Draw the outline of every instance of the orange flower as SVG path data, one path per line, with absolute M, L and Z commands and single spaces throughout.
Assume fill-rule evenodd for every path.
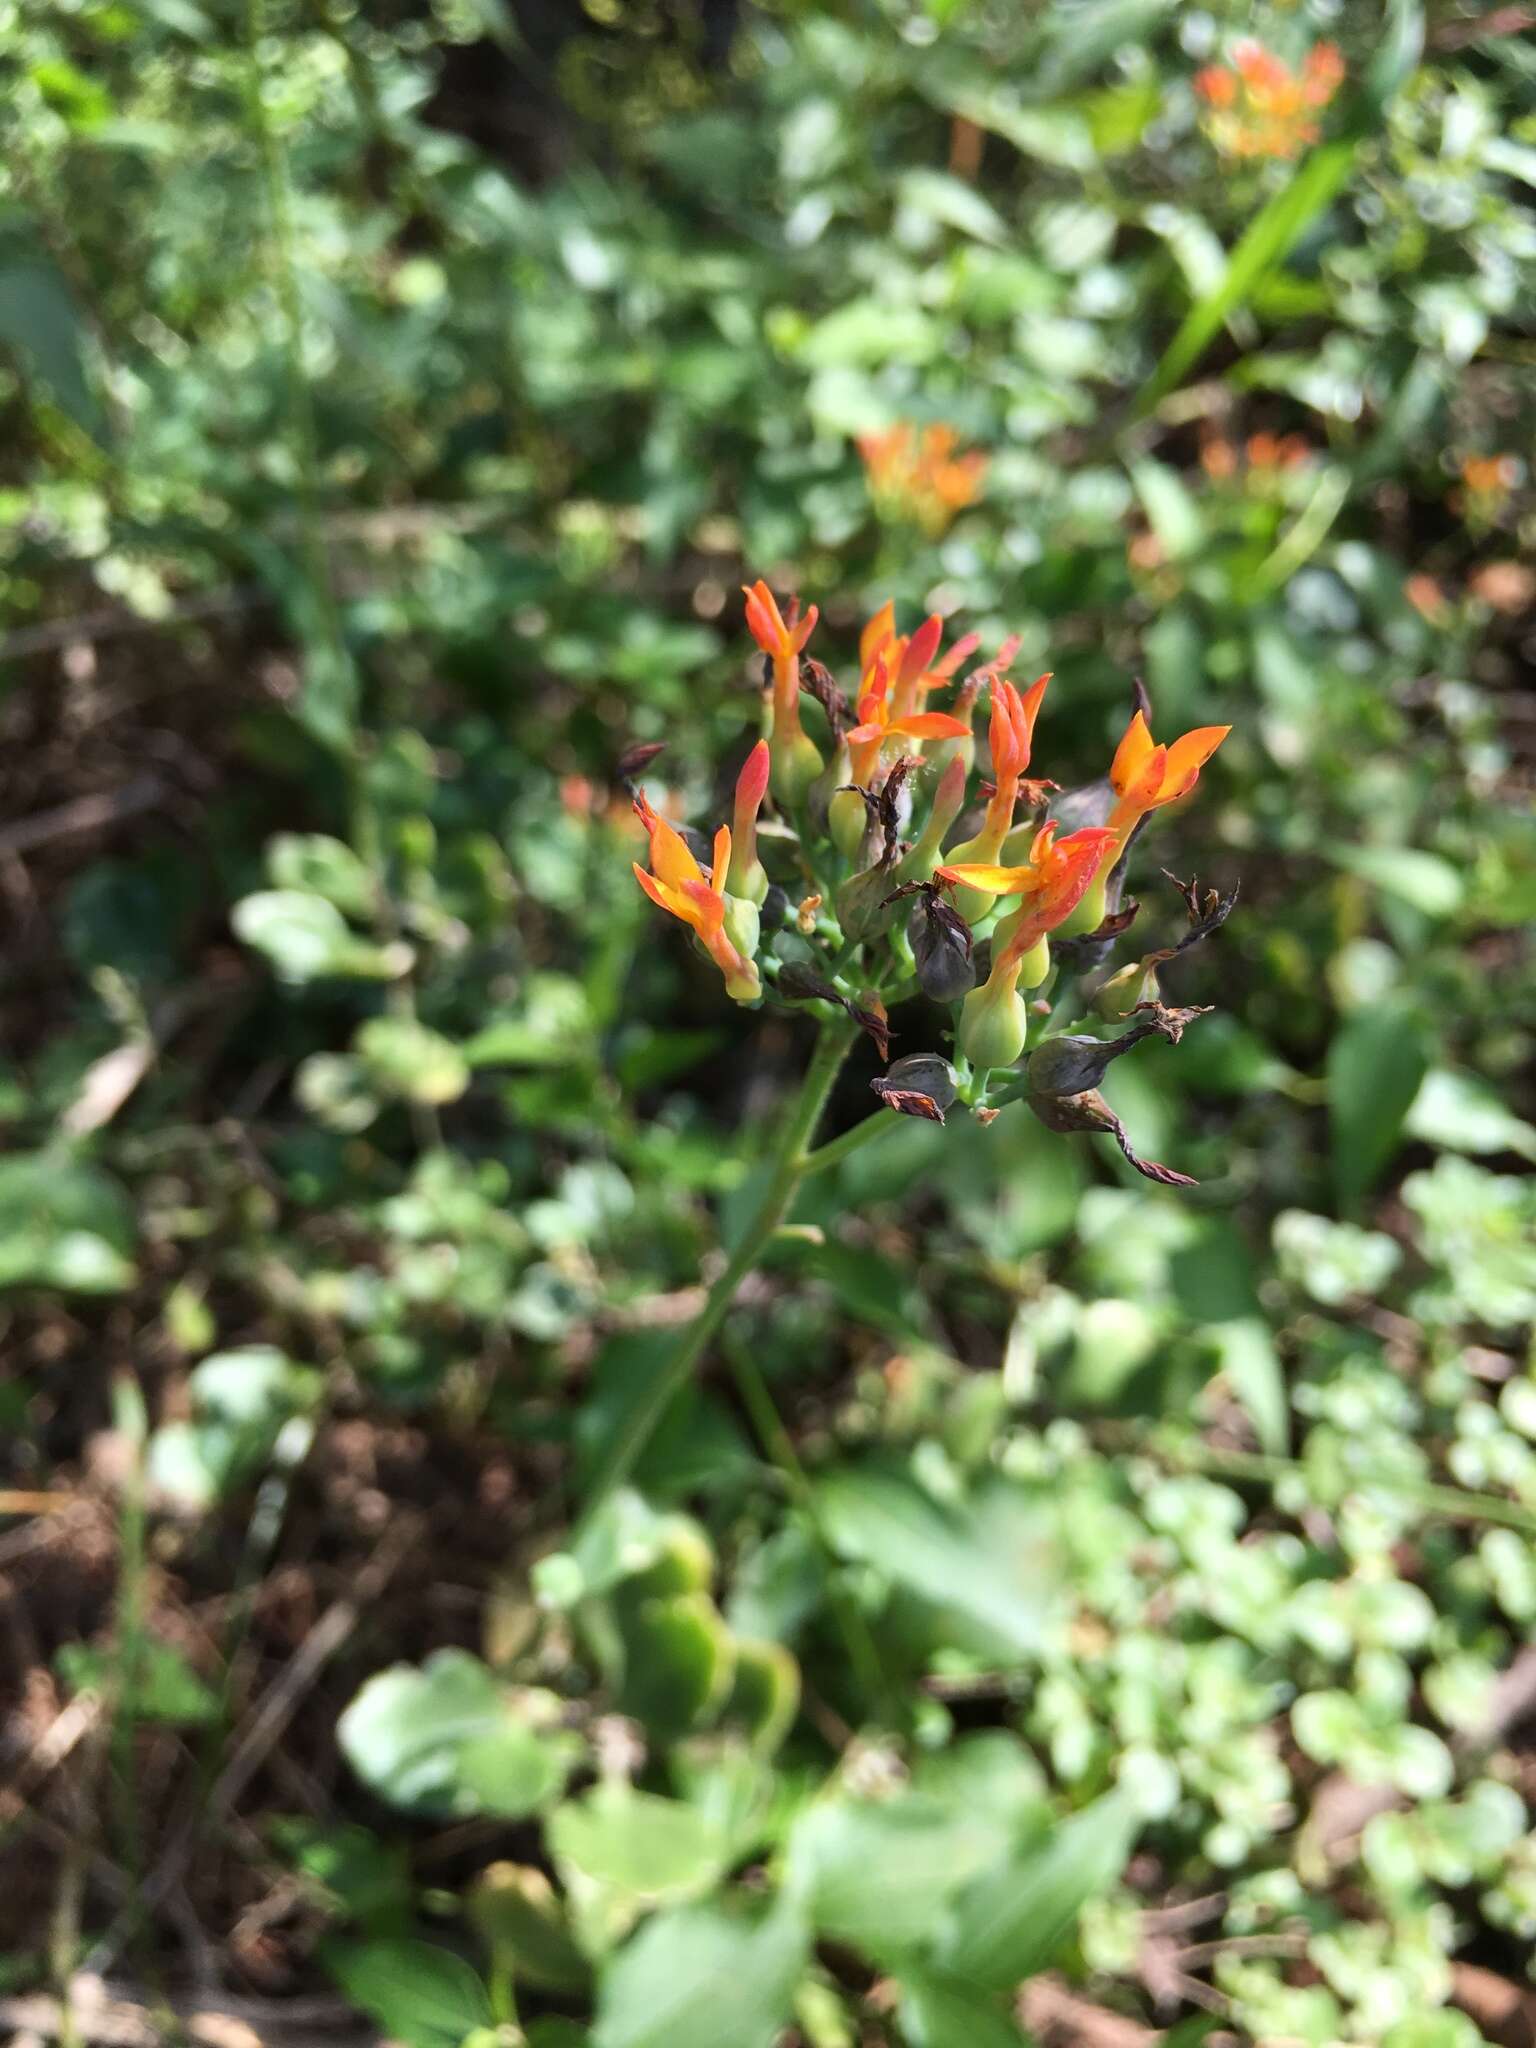
M 649 836 L 650 873 L 634 862 L 636 880 L 655 904 L 690 926 L 724 977 L 727 992 L 736 1002 L 755 1003 L 762 993 L 756 963 L 738 948 L 725 927 L 732 906 L 723 891 L 731 860 L 731 831 L 723 825 L 715 835 L 711 874 L 707 877 L 681 835 L 655 812 L 642 793 L 635 795 L 635 809 Z M 755 906 L 745 905 L 751 913 L 750 923 L 756 922 Z
M 814 743 L 801 729 L 799 709 L 799 658 L 819 617 L 818 607 L 810 606 L 803 618 L 784 620 L 766 582 L 760 579 L 752 586 L 743 588 L 748 626 L 756 642 L 771 661 L 772 687 L 771 775 L 775 795 L 790 803 L 798 802 L 823 766 Z
M 1319 138 L 1320 128 L 1311 115 L 1330 104 L 1344 77 L 1344 63 L 1336 44 L 1319 42 L 1308 53 L 1299 72 L 1293 73 L 1280 57 L 1249 37 L 1233 45 L 1231 69 L 1217 64 L 1203 68 L 1194 78 L 1194 90 L 1211 111 L 1205 125 L 1217 147 L 1233 156 L 1290 159 Z
M 984 862 L 949 863 L 936 869 L 936 879 L 956 885 L 977 887 L 993 895 L 1018 895 L 1027 900 L 1019 907 L 1025 914 L 1011 930 L 997 959 L 1002 960 L 1011 951 L 1017 961 L 1045 934 L 1063 922 L 1075 908 L 1091 882 L 1100 858 L 1114 844 L 1115 834 L 1110 827 L 1083 827 L 1057 842 L 1058 824 L 1050 819 L 1035 833 L 1026 863 L 1014 866 Z
M 877 648 L 857 704 L 858 723 L 846 736 L 853 756 L 853 781 L 869 787 L 885 739 L 898 735 L 920 740 L 965 737 L 970 728 L 961 720 L 947 713 L 902 711 L 899 707 L 904 699 L 909 702 L 924 677 L 937 650 L 942 631 L 942 619 L 934 614 L 907 640 L 892 638 Z M 895 665 L 896 699 L 890 699 L 893 661 Z
M 1483 456 L 1468 456 L 1461 464 L 1462 479 L 1469 492 L 1482 499 L 1502 501 L 1519 481 L 1520 467 L 1517 459 L 1507 453 Z
M 958 666 L 979 644 L 980 635 L 974 632 L 959 639 L 941 659 L 934 660 L 942 632 L 942 621 L 936 613 L 910 638 L 896 635 L 893 603 L 888 601 L 863 629 L 860 642 L 861 689 L 869 687 L 876 657 L 884 653 L 888 669 L 896 675 L 891 717 L 901 719 L 910 715 L 921 696 L 950 682 Z
M 1155 744 L 1142 711 L 1135 712 L 1114 756 L 1109 777 L 1117 799 L 1108 824 L 1122 846 L 1141 817 L 1186 795 L 1195 787 L 1201 770 L 1230 732 L 1230 725 L 1196 728 L 1168 746 Z
M 989 461 L 982 451 L 955 454 L 957 438 L 954 428 L 938 422 L 918 430 L 911 422 L 901 422 L 884 431 L 860 436 L 857 445 L 864 461 L 872 495 L 882 513 L 893 518 L 911 518 L 935 539 L 947 529 L 958 511 L 977 500 Z
M 988 980 L 965 998 L 957 1039 L 961 1051 L 980 1068 L 1011 1065 L 1023 1052 L 1028 1019 L 1018 989 L 1021 979 L 1028 988 L 1038 986 L 1051 967 L 1047 935 L 1069 919 L 1082 901 L 1115 837 L 1107 827 L 1083 827 L 1057 842 L 1055 821 L 1048 821 L 1034 837 L 1027 862 L 1015 868 L 987 862 L 946 865 L 936 871 L 937 880 L 982 890 L 989 901 L 999 893 L 1021 896 L 1019 908 L 1000 923 L 993 937 L 993 964 Z
M 1051 675 L 1039 676 L 1026 692 L 1001 679 L 994 680 L 989 735 L 995 787 L 980 832 L 952 852 L 963 863 L 996 863 L 1012 823 L 1021 779 L 1030 761 L 1034 725 Z M 989 909 L 992 897 L 981 888 L 967 884 L 965 893 L 957 899 L 957 907 L 969 922 L 976 923 Z

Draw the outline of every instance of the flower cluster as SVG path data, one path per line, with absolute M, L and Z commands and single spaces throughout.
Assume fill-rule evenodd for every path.
M 1164 744 L 1155 740 L 1143 688 L 1104 778 L 1072 792 L 1027 776 L 1049 674 L 1020 687 L 1006 674 L 1018 647 L 1012 640 L 962 676 L 979 643 L 974 633 L 944 649 L 944 622 L 937 614 L 903 635 L 889 603 L 864 627 L 852 700 L 806 651 L 819 612 L 780 605 L 762 580 L 745 591 L 747 624 L 763 655 L 767 736 L 754 744 L 736 782 L 732 822 L 717 829 L 711 847 L 666 822 L 636 788 L 633 804 L 649 839 L 649 865 L 634 872 L 650 899 L 690 927 L 735 1001 L 807 1004 L 829 1019 L 845 1012 L 888 1054 L 893 1006 L 920 996 L 951 1007 L 953 1052 L 906 1055 L 874 1084 L 887 1107 L 940 1120 L 957 1101 L 989 1122 L 1001 1103 L 1022 1096 L 1051 1128 L 1108 1131 L 1140 1170 L 1174 1182 L 1184 1178 L 1136 1158 L 1097 1085 L 1110 1061 L 1151 1034 L 1176 1041 L 1193 1014 L 1161 1002 L 1159 968 L 1222 924 L 1234 899 L 1183 885 L 1188 927 L 1178 942 L 1117 968 L 1110 958 L 1140 907 L 1122 900 L 1128 852 L 1152 816 L 1188 796 L 1230 728 L 1206 725 Z M 971 795 L 977 748 L 976 711 L 986 699 L 988 775 Z M 771 830 L 758 831 L 765 801 L 775 813 Z M 930 708 L 929 697 L 950 692 L 948 708 Z M 1094 1035 L 1133 1020 L 1120 1037 Z
M 876 507 L 886 519 L 913 521 L 934 539 L 944 534 L 958 512 L 978 499 L 989 460 L 983 451 L 956 454 L 957 435 L 952 427 L 938 423 L 919 428 L 904 421 L 884 431 L 861 436 L 858 445 Z
M 1195 90 L 1207 108 L 1205 127 L 1218 148 L 1231 156 L 1290 159 L 1319 138 L 1320 128 L 1315 116 L 1331 102 L 1344 78 L 1344 63 L 1336 44 L 1319 42 L 1308 53 L 1299 71 L 1293 72 L 1281 58 L 1250 37 L 1233 45 L 1230 67 L 1216 64 L 1202 69 L 1194 79 Z

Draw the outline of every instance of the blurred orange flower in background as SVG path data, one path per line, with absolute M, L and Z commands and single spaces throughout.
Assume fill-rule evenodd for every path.
M 1330 42 L 1317 43 L 1308 53 L 1299 71 L 1293 72 L 1281 58 L 1250 37 L 1234 44 L 1230 66 L 1212 65 L 1195 74 L 1194 89 L 1208 110 L 1204 125 L 1214 144 L 1227 155 L 1288 160 L 1319 139 L 1320 127 L 1314 116 L 1331 102 L 1344 78 L 1344 63 L 1338 47 Z
M 877 509 L 886 518 L 913 520 L 933 538 L 943 534 L 958 512 L 979 498 L 989 460 L 983 451 L 956 452 L 958 436 L 951 426 L 936 422 L 920 429 L 909 422 L 901 422 L 884 431 L 860 436 L 857 443 Z

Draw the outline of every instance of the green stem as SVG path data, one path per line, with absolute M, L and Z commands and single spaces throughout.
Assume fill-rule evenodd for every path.
M 573 1535 L 579 1539 L 610 1495 L 627 1477 L 677 1392 L 686 1384 L 733 1303 L 736 1293 L 787 1213 L 805 1174 L 805 1149 L 814 1132 L 836 1078 L 856 1034 L 856 1028 L 842 1017 L 822 1023 L 805 1076 L 767 1158 L 768 1178 L 757 1205 L 694 1321 L 681 1333 L 674 1350 L 616 1432 L 596 1470 Z
M 749 1343 L 732 1341 L 728 1335 L 724 1349 L 736 1383 L 765 1453 L 783 1476 L 790 1494 L 800 1508 L 826 1560 L 828 1572 L 828 1604 L 861 1687 L 869 1698 L 879 1701 L 889 1727 L 898 1728 L 906 1722 L 901 1703 L 890 1683 L 867 1621 L 838 1575 L 839 1561 L 820 1518 L 813 1487 Z
M 893 1112 L 881 1108 L 838 1137 L 801 1156 L 799 1163 L 802 1176 L 814 1175 L 839 1164 L 846 1158 L 883 1133 L 898 1127 L 899 1119 Z

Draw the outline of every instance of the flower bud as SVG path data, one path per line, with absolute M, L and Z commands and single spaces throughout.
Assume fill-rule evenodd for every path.
M 772 757 L 770 786 L 776 799 L 786 805 L 797 805 L 805 799 L 811 786 L 821 774 L 824 765 L 819 750 L 807 734 L 797 727 L 787 731 L 781 726 L 776 728 L 770 742 Z
M 964 1000 L 957 1036 L 958 1048 L 979 1070 L 1012 1066 L 1023 1052 L 1027 1034 L 1027 1012 L 1022 998 L 1011 988 L 989 982 L 972 991 Z
M 969 885 L 956 883 L 952 890 L 952 901 L 955 909 L 968 925 L 975 926 L 987 916 L 997 901 L 996 894 Z M 944 856 L 945 866 L 993 861 L 997 859 L 998 847 L 993 837 L 984 829 L 982 833 L 952 849 Z
M 807 791 L 806 801 L 807 819 L 812 831 L 819 836 L 829 831 L 830 806 L 837 791 L 849 783 L 851 771 L 850 753 L 845 740 L 839 734 L 829 761 Z
M 839 851 L 850 861 L 857 858 L 866 832 L 869 814 L 863 795 L 855 788 L 845 787 L 837 790 L 830 797 L 827 814 L 829 831 Z
M 942 842 L 964 805 L 966 773 L 962 762 L 955 760 L 950 762 L 937 780 L 929 815 L 920 836 L 900 864 L 897 873 L 901 881 L 929 881 L 942 857 Z
M 757 904 L 744 898 L 728 894 L 725 898 L 724 928 L 726 935 L 744 958 L 750 960 L 756 953 L 760 937 L 760 914 Z
M 1031 990 L 1044 982 L 1050 970 L 1051 961 L 1050 944 L 1047 937 L 1041 936 L 1021 957 L 1012 985 Z M 1026 914 L 1025 905 L 1021 902 L 1019 906 L 1000 919 L 992 933 L 993 961 L 1003 953 Z

